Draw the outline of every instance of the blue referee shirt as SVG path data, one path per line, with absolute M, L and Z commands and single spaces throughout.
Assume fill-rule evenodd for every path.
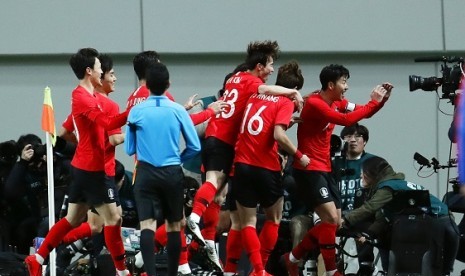
M 137 159 L 158 167 L 173 165 L 179 165 L 185 161 L 193 157 L 200 152 L 201 145 L 192 121 L 184 107 L 170 100 L 165 96 L 151 96 L 143 102 L 133 107 L 128 116 L 128 124 L 126 128 L 125 149 L 128 155 L 137 154 Z M 181 132 L 186 143 L 186 148 L 181 154 L 179 144 Z

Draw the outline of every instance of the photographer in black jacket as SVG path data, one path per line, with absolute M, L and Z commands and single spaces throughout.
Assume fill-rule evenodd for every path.
M 14 165 L 6 180 L 4 188 L 4 196 L 8 207 L 5 218 L 9 223 L 11 227 L 11 244 L 17 247 L 18 253 L 28 254 L 33 238 L 37 236 L 44 236 L 48 230 L 48 208 L 46 152 L 45 147 L 39 137 L 33 134 L 27 134 L 19 137 L 16 143 L 17 148 L 20 158 Z M 66 142 L 60 139 L 55 146 L 54 159 L 55 206 L 61 206 L 62 201 L 65 190 L 70 179 L 69 158 L 59 153 L 66 148 Z M 56 208 L 56 216 L 58 216 L 59 208 Z

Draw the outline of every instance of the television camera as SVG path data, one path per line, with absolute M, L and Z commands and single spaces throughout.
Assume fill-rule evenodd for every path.
M 462 73 L 462 66 L 464 61 L 464 57 L 446 56 L 440 57 L 428 57 L 418 58 L 413 61 L 418 62 L 443 62 L 441 69 L 442 77 L 423 77 L 415 75 L 409 75 L 409 88 L 410 92 L 420 89 L 424 91 L 437 91 L 440 86 L 442 86 L 442 92 L 441 99 L 449 99 L 454 105 L 454 100 L 456 95 L 455 92 L 460 86 L 461 79 Z M 448 63 L 456 63 L 453 65 L 448 67 Z

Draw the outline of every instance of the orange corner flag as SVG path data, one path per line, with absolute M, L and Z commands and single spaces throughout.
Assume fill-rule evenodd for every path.
M 51 90 L 48 86 L 44 90 L 44 99 L 42 115 L 42 129 L 46 132 L 47 132 L 51 135 L 52 141 L 53 146 L 55 146 L 56 140 L 56 130 L 55 123 L 53 106 L 51 96 Z

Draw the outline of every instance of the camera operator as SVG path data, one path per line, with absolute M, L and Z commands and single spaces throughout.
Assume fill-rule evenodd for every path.
M 392 210 L 396 208 L 392 202 L 397 191 L 418 190 L 424 190 L 423 186 L 406 181 L 404 173 L 396 173 L 388 162 L 382 158 L 378 157 L 373 157 L 366 160 L 362 163 L 362 171 L 361 178 L 364 185 L 370 189 L 369 198 L 361 207 L 355 209 L 343 217 L 342 229 L 351 229 L 353 225 L 371 216 L 376 215 L 376 220 L 369 228 L 365 236 L 371 238 L 377 238 L 380 243 L 379 247 L 381 252 L 385 253 L 389 250 L 391 242 L 390 238 L 391 226 L 387 221 L 392 221 Z M 459 239 L 457 225 L 449 217 L 449 212 L 448 207 L 437 198 L 430 194 L 431 207 L 428 213 L 432 219 L 433 242 L 432 251 L 433 259 L 439 256 L 436 254 L 442 254 L 443 265 L 442 266 L 442 275 L 448 275 L 453 271 L 453 267 L 458 248 L 458 243 Z M 382 258 L 383 264 L 383 269 L 387 271 L 389 258 Z M 363 243 L 366 239 L 363 237 L 358 240 Z M 442 252 L 437 252 L 442 248 Z
M 19 137 L 16 143 L 20 158 L 14 165 L 6 181 L 4 189 L 5 197 L 9 207 L 8 221 L 12 224 L 12 245 L 17 247 L 18 253 L 28 254 L 30 246 L 34 237 L 39 236 L 44 236 L 48 229 L 47 174 L 46 158 L 45 157 L 46 152 L 45 147 L 39 137 L 33 134 L 27 134 Z M 65 189 L 70 179 L 69 162 L 66 158 L 58 154 L 54 154 L 55 203 L 57 205 L 61 204 Z
M 369 158 L 374 157 L 374 155 L 366 152 L 365 148 L 369 138 L 369 130 L 364 126 L 357 123 L 356 124 L 344 127 L 341 131 L 340 136 L 345 141 L 343 149 L 342 155 L 333 159 L 333 172 L 338 183 L 341 195 L 341 211 L 343 216 L 358 206 L 355 203 L 363 202 L 364 194 L 365 196 L 368 190 L 361 185 L 361 167 L 363 162 Z M 349 250 L 349 252 L 358 252 L 358 275 L 370 275 L 375 274 L 373 246 L 369 244 L 357 244 L 356 247 L 351 238 L 351 242 L 346 244 L 345 250 Z M 346 262 L 348 266 L 345 272 L 349 272 L 353 269 L 356 274 L 357 267 L 355 258 L 347 257 Z M 357 226 L 362 230 L 374 221 L 374 217 L 361 222 Z

